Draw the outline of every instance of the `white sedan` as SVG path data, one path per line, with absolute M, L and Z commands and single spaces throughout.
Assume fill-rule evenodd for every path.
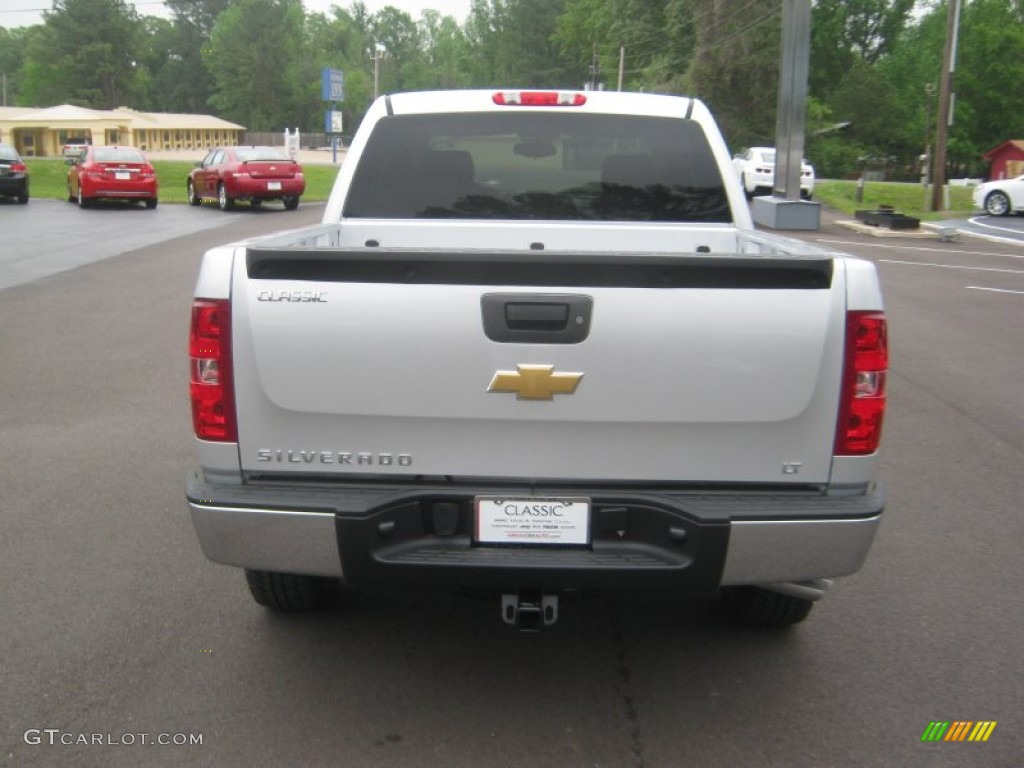
M 973 192 L 973 200 L 975 207 L 983 210 L 990 215 L 997 216 L 1008 215 L 1015 212 L 1024 212 L 1024 175 L 1013 178 L 990 181 L 978 185 Z
M 732 163 L 748 197 L 752 197 L 759 194 L 772 194 L 774 181 L 776 150 L 771 147 L 752 147 L 734 156 Z M 806 199 L 812 199 L 815 181 L 815 173 L 813 167 L 804 159 L 801 166 L 800 182 L 801 196 Z

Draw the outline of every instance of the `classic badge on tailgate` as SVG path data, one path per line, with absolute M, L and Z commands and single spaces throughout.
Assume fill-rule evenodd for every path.
M 539 365 L 517 364 L 517 371 L 496 371 L 486 391 L 493 393 L 515 393 L 518 400 L 552 400 L 554 394 L 574 394 L 584 374 L 573 372 L 555 373 L 553 365 Z

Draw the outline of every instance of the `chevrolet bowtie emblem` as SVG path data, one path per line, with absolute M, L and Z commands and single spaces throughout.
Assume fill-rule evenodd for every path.
M 489 384 L 487 391 L 497 393 L 515 393 L 518 400 L 552 400 L 554 394 L 573 394 L 584 374 L 580 373 L 555 373 L 553 365 L 527 365 L 519 364 L 516 371 L 497 371 Z

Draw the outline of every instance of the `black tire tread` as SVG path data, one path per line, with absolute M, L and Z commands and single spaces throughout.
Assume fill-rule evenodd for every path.
M 752 586 L 739 586 L 723 588 L 723 605 L 732 618 L 748 626 L 771 629 L 784 628 L 805 621 L 814 605 L 813 601 Z
M 254 600 L 259 604 L 272 610 L 284 612 L 309 612 L 324 607 L 328 601 L 332 580 L 308 575 L 273 572 L 246 569 L 245 573 L 248 586 Z

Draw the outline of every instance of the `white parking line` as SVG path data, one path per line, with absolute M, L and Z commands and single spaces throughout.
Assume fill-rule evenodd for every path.
M 1024 255 L 967 250 L 942 248 L 941 251 L 944 254 L 961 254 L 977 256 L 988 256 L 1018 258 L 1024 258 Z M 872 247 L 882 249 L 890 249 L 914 251 L 936 252 L 937 249 L 933 247 L 927 247 L 868 243 Z M 816 242 L 827 244 L 842 245 L 866 245 L 862 242 L 824 239 L 816 239 Z
M 1020 291 L 985 287 L 975 286 L 965 286 L 969 289 L 991 292 L 1006 293 L 1013 294 L 1024 295 L 1024 291 Z
M 896 260 L 880 259 L 878 263 L 886 263 L 913 266 L 922 267 L 928 267 L 959 270 L 1003 273 L 1012 274 L 1024 274 L 1024 270 L 1018 270 L 991 268 L 975 267 L 944 264 L 904 261 Z
M 999 231 L 1007 232 L 1019 235 L 1021 234 L 1021 230 L 1012 228 L 998 226 L 986 223 L 976 216 L 967 220 L 976 226 L 982 227 Z M 1020 242 L 1015 240 L 1012 242 Z

